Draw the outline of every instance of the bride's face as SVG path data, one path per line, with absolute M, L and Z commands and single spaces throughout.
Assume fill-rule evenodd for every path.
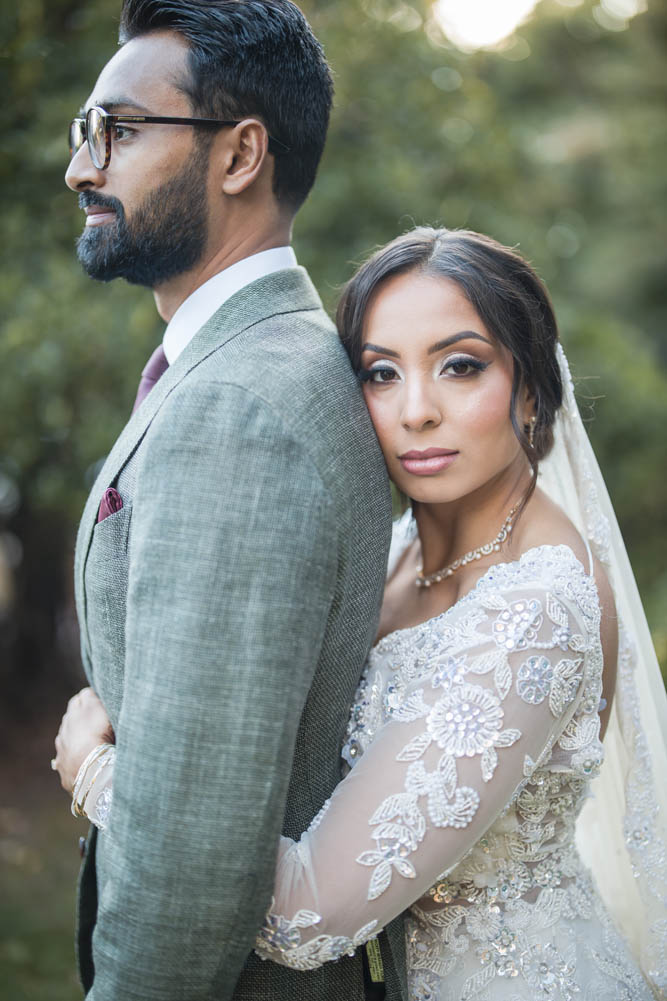
M 410 273 L 385 280 L 370 302 L 363 328 L 362 372 L 364 395 L 392 480 L 407 496 L 424 503 L 449 503 L 485 488 L 501 488 L 515 479 L 526 466 L 526 459 L 512 428 L 510 416 L 513 364 L 510 352 L 496 340 L 456 283 L 447 279 Z M 522 400 L 519 420 L 528 421 L 531 410 L 528 398 Z

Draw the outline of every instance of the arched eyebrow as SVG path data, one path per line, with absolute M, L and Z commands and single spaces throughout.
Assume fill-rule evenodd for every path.
M 491 341 L 479 334 L 473 331 L 462 331 L 440 341 L 428 348 L 427 354 L 436 353 L 462 340 L 471 339 L 479 340 L 492 346 Z
M 429 347 L 427 353 L 432 354 L 436 353 L 462 340 L 471 339 L 480 340 L 492 347 L 492 342 L 480 334 L 473 331 L 462 331 L 440 341 Z M 362 352 L 367 350 L 379 354 L 383 354 L 391 357 L 400 358 L 400 353 L 390 349 L 367 342 L 362 347 Z
M 392 357 L 399 358 L 400 354 L 397 352 L 390 349 L 375 345 L 367 342 L 362 347 L 362 352 L 367 350 L 376 353 L 380 354 L 384 354 Z

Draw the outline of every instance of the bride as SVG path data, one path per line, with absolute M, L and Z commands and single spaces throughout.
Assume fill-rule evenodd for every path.
M 667 927 L 663 789 L 652 780 L 665 766 L 659 730 L 665 701 L 636 588 L 601 478 L 580 421 L 548 293 L 528 264 L 508 248 L 475 233 L 419 228 L 393 241 L 368 260 L 345 288 L 338 312 L 339 332 L 357 372 L 393 483 L 410 504 L 395 526 L 379 634 L 360 680 L 342 753 L 346 775 L 298 842 L 280 839 L 273 904 L 255 943 L 260 956 L 304 971 L 357 949 L 405 909 L 410 1001 L 642 1000 L 665 996 Z M 89 689 L 71 703 L 56 741 L 58 770 L 73 794 L 73 809 L 104 828 L 112 811 L 113 752 L 103 707 Z

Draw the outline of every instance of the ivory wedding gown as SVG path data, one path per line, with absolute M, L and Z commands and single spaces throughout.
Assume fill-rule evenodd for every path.
M 610 920 L 575 847 L 575 820 L 605 754 L 599 739 L 602 659 L 599 631 L 600 609 L 594 580 L 567 546 L 540 546 L 514 562 L 492 566 L 469 593 L 446 612 L 422 624 L 386 635 L 372 650 L 354 702 L 343 757 L 352 769 L 298 844 L 283 838 L 273 906 L 255 947 L 261 955 L 298 969 L 308 969 L 355 949 L 411 904 L 406 924 L 410 1001 L 543 1001 L 549 999 L 588 1001 L 647 1001 L 653 996 Z M 396 526 L 392 556 L 395 561 L 407 542 L 406 517 Z

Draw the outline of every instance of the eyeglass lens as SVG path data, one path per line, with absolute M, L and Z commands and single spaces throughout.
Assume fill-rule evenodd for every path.
M 70 123 L 69 138 L 69 142 L 70 156 L 72 157 L 76 154 L 83 144 L 85 140 L 85 122 L 81 119 L 75 119 Z
M 106 158 L 106 144 L 105 125 L 104 116 L 95 108 L 88 110 L 86 121 L 86 130 L 92 161 L 100 170 L 103 166 Z
M 106 159 L 106 138 L 104 117 L 95 107 L 88 111 L 85 119 L 74 119 L 70 125 L 69 143 L 71 156 L 75 155 L 84 143 L 88 140 L 89 152 L 93 163 L 98 169 L 102 169 Z

